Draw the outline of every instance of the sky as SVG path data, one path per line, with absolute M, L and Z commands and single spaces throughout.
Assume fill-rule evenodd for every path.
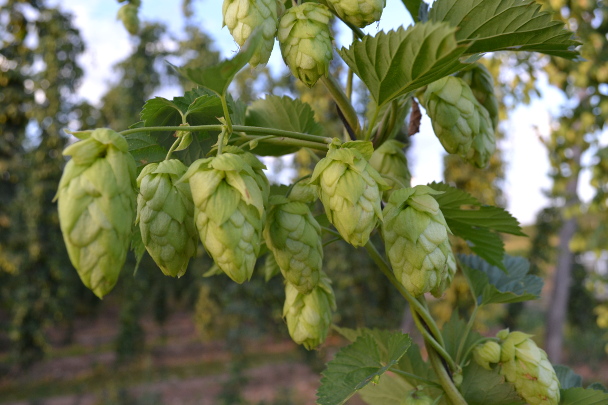
M 506 165 L 506 182 L 504 191 L 508 200 L 507 209 L 523 224 L 533 224 L 537 212 L 549 203 L 542 191 L 549 189 L 551 184 L 548 174 L 550 168 L 545 147 L 540 142 L 539 137 L 547 138 L 550 132 L 551 117 L 557 113 L 564 100 L 560 92 L 548 85 L 546 77 L 540 76 L 542 98 L 534 100 L 530 105 L 519 107 L 512 113 L 509 120 L 502 124 L 507 137 L 502 144 L 503 154 Z M 74 15 L 74 24 L 79 28 L 87 46 L 87 50 L 80 61 L 86 73 L 78 94 L 96 104 L 117 76 L 111 66 L 128 56 L 134 44 L 133 40 L 115 17 L 120 4 L 111 0 L 50 0 Z M 425 116 L 421 125 L 421 132 L 413 137 L 413 145 L 408 154 L 414 184 L 425 184 L 429 182 L 442 180 L 444 150 L 433 133 L 429 119 Z M 230 57 L 239 49 L 226 28 L 222 28 L 221 0 L 193 0 L 195 15 L 194 19 L 215 41 L 224 58 Z M 142 0 L 140 19 L 147 21 L 157 21 L 165 23 L 177 38 L 185 27 L 181 11 L 181 0 Z M 411 19 L 400 0 L 388 0 L 380 23 L 367 27 L 365 31 L 372 34 L 378 30 L 387 30 L 410 24 Z M 269 64 L 274 74 L 287 74 L 276 42 Z M 584 201 L 592 196 L 588 171 L 582 174 L 579 191 Z M 165 87 L 157 91 L 152 97 L 159 96 L 170 98 L 179 95 L 179 87 Z M 348 45 L 351 35 L 346 30 L 334 40 L 339 47 Z

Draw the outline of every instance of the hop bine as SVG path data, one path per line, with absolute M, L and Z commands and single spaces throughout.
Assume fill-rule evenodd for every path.
M 268 212 L 266 226 L 264 230 L 264 237 L 267 245 L 274 255 L 283 275 L 288 282 L 302 294 L 308 294 L 318 285 L 323 258 L 323 250 L 320 227 L 307 205 L 303 202 L 293 201 L 281 196 L 272 196 L 270 202 L 272 206 Z
M 146 166 L 137 178 L 137 182 L 140 190 L 137 201 L 138 206 L 136 223 L 139 223 L 142 239 L 148 252 L 165 275 L 176 277 L 181 277 L 186 271 L 190 259 L 196 252 L 198 237 L 194 224 L 194 208 L 189 183 L 178 183 L 179 178 L 186 172 L 186 168 L 177 158 L 157 163 L 153 163 Z
M 124 264 L 129 246 L 135 212 L 135 162 L 129 152 L 127 143 L 123 136 L 109 129 L 97 129 L 93 131 L 74 133 L 82 140 L 67 147 L 62 154 L 73 157 L 67 164 L 59 184 L 57 195 L 60 225 L 69 256 L 83 283 L 100 298 L 107 294 L 115 285 L 120 271 Z
M 441 193 L 427 186 L 417 186 L 413 188 L 406 188 L 395 191 L 391 196 L 387 205 L 384 210 L 384 222 L 382 228 L 386 252 L 396 277 L 411 295 L 417 296 L 430 291 L 434 296 L 439 297 L 451 282 L 456 270 L 456 264 L 448 238 L 449 229 L 437 202 L 432 195 Z
M 309 183 L 319 185 L 319 195 L 329 220 L 336 228 L 345 241 L 355 246 L 362 246 L 366 244 L 378 221 L 382 221 L 381 194 L 388 186 L 377 171 L 369 164 L 368 159 L 372 156 L 373 150 L 371 142 L 359 141 L 347 142 L 341 145 L 336 141 L 331 146 L 327 156 L 317 163 Z
M 241 46 L 243 45 L 255 29 L 259 27 L 262 33 L 263 41 L 260 49 L 255 53 L 250 61 L 250 65 L 255 67 L 259 64 L 266 64 L 271 54 L 273 47 L 278 25 L 278 5 L 276 0 L 224 0 L 222 9 L 223 13 L 223 22 L 228 28 L 235 41 Z
M 296 287 L 287 281 L 285 291 L 286 297 L 283 310 L 283 316 L 286 320 L 290 336 L 298 344 L 304 345 L 306 349 L 311 350 L 317 347 L 325 341 L 331 324 L 332 312 L 335 308 L 335 297 L 329 278 L 322 273 L 318 285 L 308 294 L 301 294 Z
M 320 4 L 314 3 L 303 3 L 286 11 L 279 23 L 278 38 L 283 58 L 294 76 L 299 79 L 309 87 L 313 86 L 321 76 L 327 76 L 329 64 L 333 57 L 331 38 L 329 28 L 329 21 L 332 15 L 328 8 Z
M 411 186 L 411 175 L 409 171 L 407 159 L 403 150 L 404 144 L 396 140 L 388 140 L 375 150 L 369 162 L 371 166 L 379 172 L 391 188 L 388 189 L 383 192 L 383 199 L 387 202 L 392 192 L 398 189 Z
M 218 156 L 195 161 L 179 181 L 189 181 L 195 208 L 194 218 L 203 245 L 220 269 L 237 283 L 242 283 L 251 277 L 259 251 L 262 229 L 265 217 L 263 193 L 255 179 L 255 173 L 249 164 L 239 154 L 225 153 Z
M 386 0 L 328 0 L 328 2 L 335 11 L 338 16 L 343 20 L 351 24 L 361 28 L 380 20 L 383 10 L 386 5 Z
M 457 154 L 479 167 L 485 167 L 495 149 L 495 138 L 492 123 L 488 111 L 477 101 L 468 85 L 460 78 L 452 76 L 447 76 L 428 85 L 426 90 L 420 100 L 430 116 L 434 132 L 448 153 Z

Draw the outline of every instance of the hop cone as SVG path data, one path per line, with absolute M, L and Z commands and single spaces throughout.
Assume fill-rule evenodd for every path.
M 318 285 L 323 258 L 323 250 L 320 226 L 305 203 L 290 200 L 281 196 L 273 196 L 271 200 L 272 208 L 268 211 L 266 226 L 264 230 L 264 237 L 268 248 L 272 251 L 284 277 L 300 294 L 308 294 Z
M 554 369 L 548 359 L 545 351 L 541 349 L 530 339 L 531 335 L 520 332 L 509 333 L 508 329 L 499 332 L 497 336 L 503 340 L 501 351 L 501 364 L 500 373 L 505 376 L 506 380 L 514 384 L 517 391 L 530 405 L 557 405 L 560 401 L 560 385 Z
M 475 108 L 480 118 L 480 123 L 479 132 L 474 137 L 467 159 L 471 163 L 480 168 L 486 167 L 496 148 L 495 132 L 489 115 L 486 109 L 481 104 L 477 103 Z
M 109 129 L 97 129 L 91 132 L 77 134 L 82 140 L 67 147 L 62 154 L 73 157 L 65 167 L 59 186 L 57 195 L 60 225 L 71 262 L 77 270 L 82 282 L 100 298 L 104 296 L 114 287 L 128 251 L 135 212 L 135 163 L 128 151 L 127 141 L 119 134 Z
M 312 350 L 325 341 L 331 322 L 332 312 L 335 308 L 335 298 L 329 278 L 322 273 L 318 285 L 308 294 L 301 294 L 296 287 L 287 281 L 285 290 L 286 296 L 283 311 L 283 316 L 286 320 L 290 335 L 296 344 L 303 344 L 308 350 Z
M 478 345 L 473 351 L 473 355 L 476 363 L 488 370 L 492 370 L 491 369 L 490 363 L 499 363 L 501 356 L 501 347 L 497 342 L 491 341 L 486 342 L 486 343 Z
M 253 154 L 242 149 L 231 145 L 225 145 L 223 151 L 228 153 L 233 153 L 241 156 L 246 163 L 252 168 L 254 175 L 254 179 L 261 190 L 265 207 L 268 203 L 268 199 L 270 194 L 270 184 L 263 170 L 267 167 Z
M 382 14 L 383 10 L 386 5 L 386 0 L 328 0 L 328 1 L 341 19 L 358 27 L 362 28 L 372 23 L 379 21 Z
M 276 0 L 224 0 L 222 9 L 224 23 L 228 28 L 235 41 L 242 46 L 256 28 L 260 27 L 263 39 L 264 40 L 260 49 L 252 58 L 249 63 L 254 67 L 260 64 L 266 64 L 271 54 L 273 47 L 278 25 L 277 7 Z
M 190 259 L 196 252 L 198 237 L 193 220 L 194 208 L 189 183 L 178 183 L 179 178 L 186 172 L 186 168 L 179 160 L 173 159 L 157 163 L 148 164 L 142 171 L 137 179 L 140 191 L 137 199 L 138 211 L 136 222 L 139 222 L 142 239 L 149 253 L 165 275 L 176 277 L 181 277 L 186 271 Z
M 379 148 L 375 150 L 369 162 L 371 166 L 380 173 L 391 188 L 384 191 L 382 196 L 386 202 L 394 190 L 411 186 L 411 175 L 409 171 L 407 159 L 403 150 L 404 144 L 396 140 L 388 140 L 382 144 Z
M 477 63 L 472 68 L 458 72 L 458 77 L 462 78 L 470 87 L 474 96 L 481 105 L 487 110 L 492 122 L 492 128 L 495 129 L 498 123 L 498 101 L 494 91 L 494 81 L 492 76 L 488 69 L 484 65 Z
M 327 76 L 329 64 L 333 57 L 332 46 L 329 28 L 329 21 L 332 15 L 328 8 L 320 4 L 314 3 L 303 3 L 286 11 L 280 21 L 278 33 L 278 38 L 283 58 L 294 76 L 299 79 L 309 87 L 313 86 L 321 76 Z
M 396 277 L 412 295 L 417 296 L 430 291 L 435 296 L 440 296 L 451 281 L 456 271 L 456 264 L 448 238 L 449 230 L 439 206 L 433 195 L 440 193 L 426 186 L 415 186 L 417 187 L 397 190 L 391 196 L 388 204 L 384 210 L 384 220 L 382 231 L 385 242 L 386 252 Z
M 319 194 L 328 218 L 346 241 L 354 246 L 362 246 L 366 244 L 378 220 L 382 220 L 381 203 L 381 193 L 388 186 L 378 173 L 368 162 L 373 150 L 370 142 L 357 141 L 344 143 L 341 147 L 332 144 L 326 157 L 316 164 L 310 183 L 320 185 Z
M 196 224 L 202 243 L 220 269 L 226 273 L 230 278 L 239 284 L 251 278 L 259 249 L 264 217 L 264 205 L 262 192 L 255 179 L 254 171 L 241 156 L 231 153 L 225 153 L 220 156 L 196 160 L 186 172 L 180 181 L 189 181 L 195 208 L 194 215 Z
M 136 35 L 139 30 L 139 25 L 140 23 L 138 15 L 138 7 L 133 4 L 124 4 L 119 10 L 117 14 L 117 19 L 121 20 L 126 30 L 132 35 Z
M 411 391 L 405 399 L 401 401 L 400 405 L 434 405 L 434 400 L 429 396 L 417 389 Z

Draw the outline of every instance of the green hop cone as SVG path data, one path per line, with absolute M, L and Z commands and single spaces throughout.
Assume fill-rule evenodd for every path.
M 487 166 L 491 157 L 495 151 L 496 147 L 495 131 L 494 131 L 490 117 L 486 109 L 481 104 L 477 103 L 475 107 L 480 119 L 480 123 L 479 132 L 474 136 L 468 156 L 465 159 L 479 168 L 483 168 Z
M 331 324 L 332 312 L 335 308 L 335 297 L 329 278 L 322 273 L 318 285 L 308 294 L 303 294 L 299 292 L 297 288 L 287 281 L 285 290 L 286 296 L 283 311 L 283 316 L 286 320 L 290 336 L 298 344 L 302 344 L 306 349 L 311 350 L 317 347 L 325 341 Z
M 326 6 L 315 3 L 303 3 L 286 11 L 279 23 L 278 38 L 283 58 L 285 62 L 289 67 L 293 75 L 309 87 L 313 86 L 321 76 L 327 76 L 329 64 L 333 57 L 332 42 L 329 27 L 329 21 L 332 15 Z
M 369 162 L 371 166 L 379 172 L 391 188 L 383 191 L 383 198 L 386 202 L 394 190 L 411 186 L 411 175 L 409 171 L 407 159 L 403 150 L 405 145 L 397 140 L 388 140 L 375 150 Z
M 477 100 L 487 111 L 492 122 L 492 128 L 495 129 L 498 123 L 498 101 L 494 91 L 494 81 L 492 75 L 486 67 L 482 64 L 476 63 L 469 69 L 464 70 L 458 73 L 457 76 L 463 79 L 470 87 L 474 96 Z
M 395 191 L 391 196 L 387 205 L 384 210 L 384 222 L 382 228 L 386 252 L 396 277 L 411 295 L 417 296 L 430 291 L 434 296 L 439 297 L 451 282 L 456 270 L 456 264 L 448 238 L 449 229 L 437 202 L 432 195 L 441 193 L 426 186 L 416 186 Z
M 122 6 L 119 10 L 117 14 L 117 19 L 121 20 L 126 30 L 132 35 L 136 35 L 139 31 L 139 27 L 140 23 L 138 15 L 139 8 L 135 5 L 130 3 Z
M 302 294 L 309 294 L 318 285 L 323 259 L 323 249 L 320 226 L 305 203 L 290 200 L 282 196 L 274 196 L 269 200 L 272 206 L 268 212 L 266 225 L 263 234 L 268 248 L 272 251 L 285 279 Z
M 538 347 L 528 334 L 520 332 L 511 332 L 507 330 L 500 331 L 497 336 L 502 340 L 501 351 L 501 365 L 500 372 L 508 382 L 513 383 L 519 395 L 531 405 L 557 405 L 560 401 L 560 384 L 554 369 L 547 357 L 546 352 Z
M 227 153 L 233 153 L 241 156 L 246 163 L 252 168 L 254 175 L 254 179 L 258 185 L 262 193 L 264 205 L 268 205 L 268 200 L 270 193 L 270 184 L 263 170 L 267 167 L 253 154 L 235 146 L 229 145 L 225 145 L 222 150 Z
M 336 13 L 342 20 L 361 28 L 380 20 L 383 10 L 386 5 L 386 0 L 327 0 L 336 12 Z
M 382 221 L 381 200 L 382 191 L 388 187 L 378 172 L 369 164 L 368 159 L 372 156 L 373 150 L 371 142 L 355 141 L 339 145 L 335 143 L 331 145 L 326 157 L 317 163 L 309 183 L 319 185 L 319 194 L 329 221 L 336 227 L 343 239 L 354 246 L 364 246 L 368 241 L 371 233 L 376 226 L 378 221 Z
M 134 159 L 128 152 L 128 145 L 123 136 L 109 129 L 98 129 L 88 132 L 74 134 L 82 140 L 67 147 L 62 154 L 73 157 L 67 164 L 59 184 L 57 195 L 60 225 L 71 262 L 77 270 L 82 282 L 100 298 L 107 294 L 115 285 L 120 271 L 124 264 L 129 246 L 135 212 L 135 181 L 136 167 Z
M 186 271 L 190 258 L 195 255 L 198 239 L 193 217 L 194 209 L 189 183 L 178 183 L 179 178 L 186 172 L 186 167 L 177 158 L 157 163 L 148 164 L 142 171 L 137 179 L 137 183 L 140 190 L 137 200 L 138 212 L 136 220 L 139 224 L 143 242 L 148 252 L 165 275 L 176 277 L 181 277 Z
M 278 25 L 278 6 L 275 0 L 224 0 L 222 9 L 223 13 L 223 22 L 228 28 L 235 41 L 241 46 L 243 45 L 255 29 L 259 27 L 262 32 L 263 42 L 260 49 L 256 53 L 249 62 L 251 66 L 255 66 L 267 63 L 271 54 L 273 47 Z
M 255 179 L 255 172 L 240 154 L 226 153 L 218 156 L 195 161 L 188 169 L 180 181 L 189 181 L 195 208 L 194 219 L 203 245 L 220 269 L 236 282 L 241 283 L 251 278 L 260 246 L 263 223 L 265 218 L 263 194 Z
M 501 354 L 501 349 L 500 345 L 496 342 L 492 341 L 488 341 L 475 347 L 473 351 L 473 357 L 477 364 L 488 370 L 492 370 L 490 364 L 495 364 L 500 362 Z

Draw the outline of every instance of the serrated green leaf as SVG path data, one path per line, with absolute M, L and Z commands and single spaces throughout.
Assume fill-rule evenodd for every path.
M 472 288 L 479 305 L 484 305 L 492 303 L 516 303 L 540 298 L 543 282 L 541 278 L 533 275 L 528 275 L 530 264 L 526 259 L 507 255 L 503 261 L 505 270 L 489 264 L 479 257 L 472 255 L 458 255 L 462 269 Z
M 363 388 L 359 393 L 362 399 L 369 405 L 376 405 L 399 404 L 406 398 L 410 391 L 416 388 L 403 379 L 395 375 L 386 374 L 381 378 L 377 384 L 370 384 Z
M 465 399 L 469 405 L 519 405 L 525 403 L 517 393 L 513 385 L 506 382 L 504 377 L 493 371 L 487 370 L 480 366 L 475 362 L 471 362 L 468 366 L 463 369 L 463 381 L 460 390 Z
M 446 22 L 453 26 L 458 28 L 456 35 L 459 44 L 468 44 L 467 54 L 476 54 L 503 50 L 539 52 L 571 59 L 578 57 L 579 53 L 573 49 L 581 43 L 572 39 L 573 33 L 564 28 L 564 22 L 552 21 L 550 12 L 540 11 L 541 5 L 532 0 L 436 0 L 429 14 L 429 20 L 437 22 Z
M 182 123 L 180 108 L 173 102 L 161 97 L 157 97 L 146 101 L 143 107 L 140 116 L 146 127 L 157 126 L 174 126 Z
M 202 95 L 195 99 L 187 108 L 185 115 L 188 122 L 192 125 L 203 125 L 198 122 L 217 122 L 217 117 L 222 117 L 224 114 L 220 98 L 214 95 Z
M 250 36 L 237 55 L 231 59 L 223 61 L 216 65 L 203 68 L 184 68 L 174 67 L 176 71 L 196 84 L 206 88 L 221 96 L 226 94 L 228 87 L 236 75 L 248 62 L 261 45 L 263 40 L 261 29 L 257 29 Z
M 164 148 L 156 142 L 156 140 L 150 137 L 147 132 L 139 132 L 127 135 L 125 137 L 129 146 L 129 151 L 133 157 L 138 167 L 143 166 L 149 163 L 158 162 L 164 160 L 168 152 L 168 150 Z
M 608 403 L 608 393 L 598 390 L 579 388 L 569 388 L 571 389 L 561 390 L 561 398 L 560 405 L 604 405 Z
M 434 372 L 429 364 L 423 360 L 420 349 L 417 344 L 413 343 L 404 356 L 400 360 L 396 368 L 402 371 L 430 380 L 435 381 L 436 379 Z M 418 385 L 421 381 L 414 379 L 410 379 L 404 376 L 400 375 L 403 378 L 407 380 L 412 385 Z
M 446 351 L 455 359 L 457 358 L 457 353 L 461 342 L 461 338 L 466 327 L 466 323 L 458 316 L 457 311 L 453 311 L 452 315 L 449 321 L 444 324 L 441 332 L 444 339 Z M 481 335 L 475 331 L 471 331 L 468 335 L 463 347 L 462 353 L 466 353 L 470 347 L 474 345 L 481 337 Z
M 336 331 L 343 337 L 352 343 L 353 342 L 360 336 L 364 333 L 364 329 L 355 329 L 340 327 L 334 324 L 333 323 L 332 328 Z
M 484 206 L 476 199 L 464 191 L 451 187 L 444 183 L 432 183 L 427 186 L 444 193 L 434 196 L 438 202 L 448 225 L 453 234 L 464 239 L 468 244 L 472 251 L 491 264 L 504 270 L 503 260 L 504 254 L 504 244 L 497 232 L 507 233 L 520 236 L 527 236 L 522 232 L 518 221 L 509 213 L 502 208 L 490 206 Z
M 354 72 L 366 85 L 377 104 L 381 106 L 395 98 L 417 89 L 465 67 L 459 60 L 466 48 L 457 44 L 455 34 L 456 29 L 445 23 L 429 23 L 417 23 L 407 29 L 400 28 L 396 31 L 380 32 L 374 36 L 366 36 L 360 41 L 355 41 L 348 49 L 342 48 L 339 52 L 344 60 Z
M 371 382 L 375 381 L 391 367 L 395 365 L 407 351 L 411 344 L 410 336 L 398 332 L 378 331 L 373 333 L 367 332 L 359 337 L 354 343 L 341 349 L 333 360 L 329 362 L 321 380 L 321 386 L 317 392 L 318 404 L 323 405 L 337 405 L 342 404 L 353 395 Z
M 605 393 L 608 393 L 608 388 L 602 384 L 598 382 L 596 382 L 591 384 L 586 388 L 589 390 L 596 390 L 601 391 Z
M 582 387 L 582 377 L 574 372 L 571 368 L 563 365 L 554 365 L 553 367 L 559 380 L 561 389 L 565 389 L 576 388 Z
M 259 99 L 255 101 L 247 108 L 245 121 L 245 125 L 249 126 L 273 128 L 283 130 L 305 133 L 313 135 L 322 135 L 324 129 L 314 120 L 314 112 L 308 104 L 296 99 L 292 99 L 285 96 L 281 97 L 272 95 L 268 95 L 263 99 Z M 292 153 L 298 150 L 298 147 L 265 144 L 257 147 L 255 153 L 264 156 L 278 156 Z
M 423 2 L 422 0 L 402 0 L 402 2 L 412 17 L 412 18 L 415 22 L 419 21 L 419 15 L 420 7 Z

